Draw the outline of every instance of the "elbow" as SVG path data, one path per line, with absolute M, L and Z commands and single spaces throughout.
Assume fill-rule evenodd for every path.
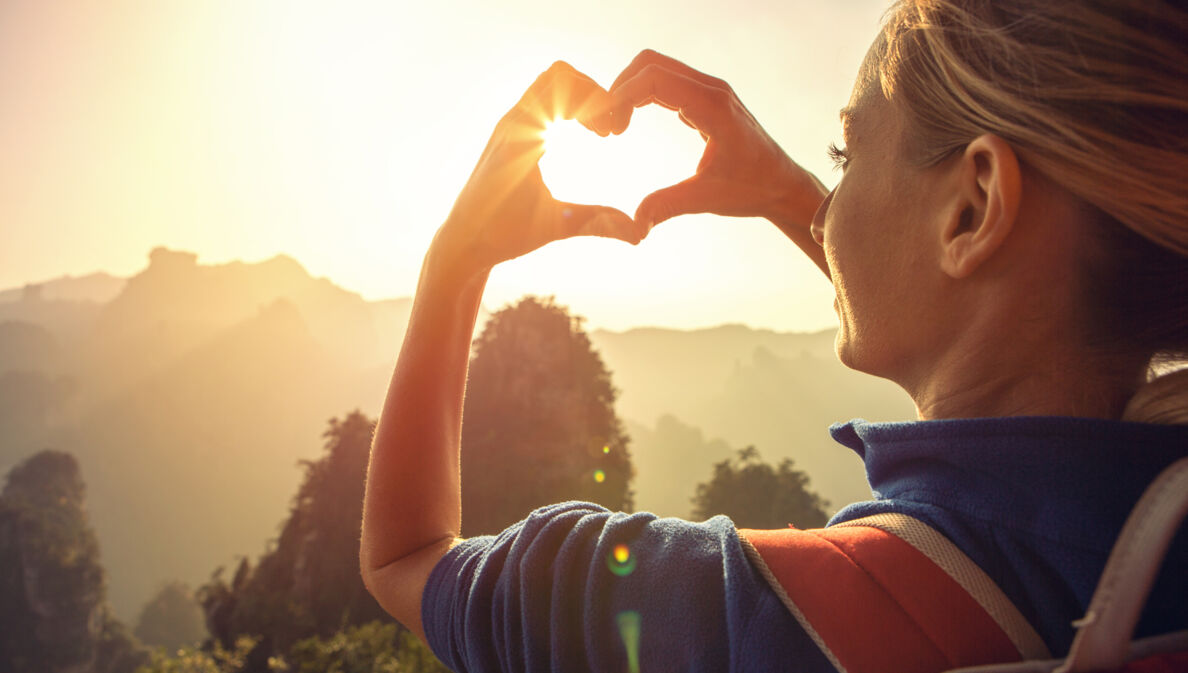
M 390 565 L 381 562 L 377 563 L 377 558 L 372 547 L 365 538 L 360 542 L 359 557 L 359 572 L 364 586 L 373 597 L 379 599 L 378 575 L 382 574 L 385 567 Z
M 370 594 L 378 599 L 376 580 L 377 572 L 385 565 L 376 563 L 372 545 L 368 541 L 365 535 L 360 539 L 359 554 L 358 559 L 360 576 L 365 587 Z
M 437 563 L 460 539 L 453 535 L 448 535 L 395 559 L 388 559 L 378 556 L 365 536 L 360 545 L 360 573 L 364 586 L 386 612 L 423 640 L 425 640 L 420 614 L 422 596 L 432 570 Z
M 365 535 L 360 543 L 359 554 L 359 565 L 360 575 L 368 589 L 374 593 L 372 586 L 378 575 L 389 576 L 394 568 L 405 567 L 414 564 L 428 555 L 440 557 L 460 540 L 457 535 L 446 535 L 407 551 L 393 555 L 390 550 L 378 551 L 375 545 L 369 543 Z
M 372 587 L 372 577 L 371 568 L 365 546 L 361 542 L 359 553 L 359 570 L 361 579 L 368 592 L 374 597 L 375 593 Z

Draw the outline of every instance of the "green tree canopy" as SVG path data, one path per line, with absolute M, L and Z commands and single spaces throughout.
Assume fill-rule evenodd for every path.
M 750 446 L 739 450 L 735 456 L 715 464 L 712 477 L 708 482 L 699 484 L 692 499 L 695 519 L 705 519 L 718 514 L 726 514 L 741 528 L 769 529 L 786 527 L 789 523 L 801 528 L 812 528 L 824 526 L 828 519 L 825 510 L 830 504 L 809 488 L 809 477 L 802 471 L 794 469 L 792 459 L 784 459 L 775 467 L 762 461 L 755 447 Z
M 359 626 L 348 627 L 324 638 L 312 637 L 298 641 L 283 655 L 271 656 L 262 664 L 264 668 L 253 667 L 253 660 L 259 639 L 242 635 L 230 650 L 217 643 L 206 649 L 184 648 L 174 653 L 167 653 L 161 650 L 154 652 L 151 663 L 135 673 L 241 673 L 252 670 L 261 670 L 270 673 L 450 673 L 426 646 L 408 631 L 399 628 L 397 624 L 376 621 Z
M 349 628 L 328 638 L 312 638 L 297 642 L 285 659 L 272 662 L 275 670 L 297 673 L 451 673 L 423 643 L 408 631 L 398 630 L 396 624 L 371 623 Z
M 88 522 L 84 506 L 85 485 L 76 459 L 69 453 L 45 449 L 12 468 L 0 498 L 0 670 L 13 673 L 85 670 L 100 673 L 129 673 L 148 656 L 111 612 L 106 600 L 104 576 L 96 537 Z
M 283 653 L 297 640 L 315 636 L 329 636 L 344 627 L 379 620 L 392 621 L 362 585 L 358 563 L 358 554 L 364 484 L 374 423 L 357 410 L 341 420 L 331 418 L 325 437 L 325 455 L 318 460 L 303 462 L 305 475 L 277 541 L 254 565 L 244 558 L 229 584 L 222 576 L 221 567 L 199 593 L 211 636 L 230 652 L 242 635 L 260 638 L 248 661 L 248 670 L 266 670 L 267 658 Z
M 587 500 L 618 510 L 632 508 L 630 485 L 633 473 L 627 438 L 614 411 L 615 393 L 610 374 L 581 327 L 581 321 L 550 300 L 528 297 L 493 314 L 474 343 L 463 418 L 461 457 L 464 536 L 497 532 L 527 515 L 533 508 L 566 500 Z

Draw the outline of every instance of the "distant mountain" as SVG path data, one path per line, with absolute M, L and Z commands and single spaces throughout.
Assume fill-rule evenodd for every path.
M 64 374 L 68 370 L 65 364 L 66 354 L 59 341 L 49 330 L 37 324 L 19 321 L 0 322 L 0 466 L 7 467 L 30 451 L 25 451 L 20 455 L 5 456 L 4 446 L 36 447 L 36 443 L 64 414 L 74 394 L 75 382 L 71 376 Z
M 631 447 L 638 466 L 658 461 L 656 472 L 682 484 L 691 498 L 693 485 L 709 478 L 709 468 L 671 454 L 676 442 L 663 437 L 683 434 L 693 450 L 704 450 L 701 435 L 719 439 L 735 449 L 754 444 L 769 462 L 791 457 L 812 479 L 812 488 L 831 502 L 831 510 L 871 496 L 860 461 L 851 451 L 833 442 L 826 429 L 831 424 L 861 417 L 871 420 L 907 420 L 916 417 L 910 399 L 893 383 L 848 370 L 833 355 L 834 330 L 812 333 L 782 333 L 731 325 L 690 331 L 641 328 L 620 333 L 597 331 L 590 335 L 621 390 L 617 411 L 637 432 Z M 650 500 L 644 488 L 663 488 L 669 495 L 659 501 L 666 507 L 677 506 L 672 485 L 652 486 L 643 467 L 636 487 L 641 508 Z M 688 431 L 676 434 L 672 421 L 687 427 Z M 658 451 L 664 458 L 650 458 L 649 451 Z
M 811 333 L 784 333 L 734 324 L 686 331 L 660 328 L 640 328 L 619 332 L 596 330 L 590 334 L 591 340 L 614 375 L 615 384 L 620 390 L 618 409 L 622 416 L 648 423 L 665 413 L 673 413 L 685 419 L 693 418 L 686 411 L 718 390 L 735 370 L 749 360 L 756 348 L 762 347 L 777 355 L 794 356 L 806 351 L 818 357 L 833 357 L 833 330 Z
M 66 276 L 38 283 L 29 283 L 22 287 L 0 290 L 0 303 L 22 301 L 82 301 L 102 304 L 108 302 L 120 293 L 126 283 L 126 279 L 99 272 L 78 277 Z
M 85 345 L 87 339 L 91 334 L 94 323 L 104 305 L 90 300 L 70 300 L 22 299 L 20 300 L 0 303 L 0 324 L 13 323 L 32 324 L 45 331 L 65 350 L 71 350 L 80 345 Z
M 104 305 L 120 294 L 128 281 L 105 273 L 95 273 L 76 278 L 68 276 L 40 283 L 32 283 L 20 288 L 0 290 L 0 324 L 16 322 L 36 325 L 51 334 L 61 348 L 71 350 L 89 339 L 95 322 Z M 0 344 L 0 350 L 4 350 L 4 344 Z
M 23 321 L 0 322 L 0 374 L 12 371 L 35 371 L 44 372 L 55 371 L 61 366 L 62 352 L 61 345 L 49 330 L 37 324 Z
M 199 265 L 195 254 L 158 248 L 150 252 L 150 264 L 144 271 L 129 279 L 124 291 L 105 306 L 96 323 L 96 339 L 107 345 L 119 348 L 151 336 L 155 344 L 164 337 L 170 347 L 160 355 L 168 357 L 200 343 L 219 331 L 255 315 L 260 307 L 281 299 L 291 302 L 302 315 L 311 333 L 335 353 L 364 362 L 377 357 L 376 334 L 368 305 L 358 294 L 343 290 L 324 278 L 313 278 L 292 258 L 281 255 L 259 263 L 234 262 L 217 265 Z
M 897 385 L 846 368 L 832 355 L 820 357 L 804 351 L 799 357 L 783 357 L 758 347 L 750 359 L 728 378 L 720 393 L 687 412 L 710 433 L 725 438 L 735 446 L 756 445 L 768 461 L 788 457 L 810 476 L 813 489 L 831 502 L 831 512 L 853 501 L 869 499 L 871 495 L 862 464 L 856 454 L 833 441 L 826 430 L 830 424 L 860 418 L 876 421 L 910 420 L 915 418 L 915 407 L 905 393 Z
M 671 414 L 664 414 L 656 420 L 654 427 L 628 420 L 624 423 L 631 440 L 632 460 L 637 472 L 634 484 L 636 509 L 668 517 L 690 518 L 692 508 L 691 500 L 697 484 L 708 481 L 712 475 L 712 465 L 731 456 L 732 446 L 720 438 L 706 438 L 701 430 L 685 423 Z
M 113 590 L 113 602 L 119 614 L 132 614 L 166 578 L 181 578 L 194 583 L 205 579 L 218 564 L 230 561 L 237 554 L 255 553 L 274 534 L 300 477 L 296 461 L 317 456 L 326 419 L 354 408 L 360 401 L 350 377 L 311 335 L 293 304 L 279 300 L 80 418 L 72 431 L 59 437 L 60 445 L 73 448 L 91 479 L 92 520 L 101 539 Z

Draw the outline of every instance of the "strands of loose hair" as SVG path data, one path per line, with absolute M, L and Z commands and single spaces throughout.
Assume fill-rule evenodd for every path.
M 885 96 L 909 107 L 916 124 L 915 139 L 922 163 L 933 163 L 953 153 L 982 133 L 995 133 L 1010 142 L 1022 160 L 1058 184 L 1141 235 L 1180 254 L 1188 256 L 1188 191 L 1184 187 L 1188 158 L 1188 14 L 1161 3 L 1096 2 L 989 0 L 959 3 L 942 0 L 904 0 L 891 9 L 882 36 L 884 43 L 879 75 Z
M 1188 133 L 1188 11 L 1159 0 L 1136 3 L 1123 0 L 900 0 L 889 11 L 872 55 L 883 95 L 909 112 L 909 150 L 921 165 L 934 165 L 962 150 L 973 139 L 988 132 L 1007 140 L 1022 162 L 1088 205 L 1086 240 L 1096 242 L 1086 260 L 1086 285 L 1094 334 L 1088 336 L 1089 345 L 1109 352 L 1139 354 L 1155 362 L 1188 358 Z M 1182 423 L 1188 416 L 1188 375 L 1140 391 L 1127 411 L 1128 419 Z M 1178 404 L 1186 413 L 1167 411 Z

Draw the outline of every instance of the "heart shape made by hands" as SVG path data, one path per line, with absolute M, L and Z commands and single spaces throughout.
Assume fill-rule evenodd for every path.
M 543 179 L 555 199 L 568 202 L 612 206 L 633 217 L 638 205 L 648 194 L 681 181 L 693 175 L 706 145 L 700 135 L 679 120 L 675 112 L 656 106 L 647 106 L 634 111 L 629 129 L 619 136 L 600 137 L 575 121 L 563 120 L 552 122 L 545 132 L 545 152 L 539 163 Z

